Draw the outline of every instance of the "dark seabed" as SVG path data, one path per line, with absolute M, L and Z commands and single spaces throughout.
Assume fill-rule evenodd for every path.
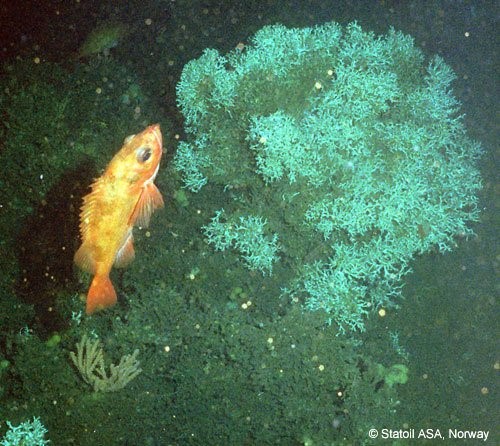
M 494 1 L 192 1 L 188 0 L 42 1 L 2 2 L 0 9 L 0 164 L 0 445 L 59 445 L 327 445 L 500 444 L 499 418 L 498 203 L 499 3 Z M 480 171 L 482 188 L 458 183 L 450 196 L 471 190 L 477 197 L 477 214 L 470 203 L 463 209 L 464 230 L 450 229 L 447 242 L 451 249 L 441 253 L 434 242 L 393 263 L 375 278 L 353 275 L 352 283 L 364 290 L 359 302 L 347 291 L 344 313 L 328 300 L 328 289 L 339 290 L 338 282 L 320 282 L 327 312 L 310 310 L 312 265 L 327 276 L 326 262 L 344 246 L 355 246 L 348 229 L 323 238 L 300 219 L 316 192 L 310 186 L 297 193 L 289 180 L 263 181 L 255 147 L 247 152 L 249 122 L 238 118 L 266 103 L 292 101 L 270 73 L 261 88 L 271 85 L 263 99 L 241 87 L 236 106 L 215 105 L 207 117 L 201 97 L 216 101 L 209 72 L 199 78 L 197 102 L 175 96 L 184 66 L 208 48 L 245 55 L 251 46 L 250 38 L 262 27 L 279 23 L 289 28 L 311 27 L 333 21 L 345 26 L 354 20 L 365 31 L 384 36 L 392 28 L 412 37 L 427 59 L 439 54 L 457 75 L 451 85 L 469 138 L 481 144 L 482 156 L 469 167 Z M 79 245 L 79 207 L 94 178 L 99 177 L 126 137 L 156 122 L 162 126 L 164 152 L 156 181 L 166 206 L 153 214 L 149 228 L 134 228 L 136 259 L 125 269 L 114 269 L 110 275 L 119 297 L 117 306 L 86 316 L 85 299 L 91 277 L 73 266 L 73 256 Z M 210 161 L 199 158 L 194 168 L 178 166 L 192 154 L 175 155 L 204 132 L 210 137 L 197 139 L 198 147 L 216 146 Z M 440 225 L 415 221 L 401 231 L 401 240 L 411 231 L 422 244 Z M 374 297 L 379 283 L 403 287 L 401 295 L 381 301 Z M 186 187 L 186 172 L 201 181 L 197 167 L 208 177 L 208 183 L 195 192 Z M 383 235 L 384 230 L 373 226 L 356 241 L 358 247 Z M 234 59 L 216 68 L 228 79 L 238 71 Z M 277 250 L 266 265 L 255 259 L 265 248 Z M 327 79 L 311 84 L 310 94 L 321 94 Z M 181 111 L 201 109 L 194 124 Z M 207 228 L 221 208 L 223 221 Z M 363 307 L 367 311 L 356 324 L 353 315 Z M 420 83 L 424 71 L 408 74 Z M 328 196 L 342 193 L 334 184 Z M 213 126 L 218 113 L 226 120 Z M 344 241 L 332 250 L 337 236 Z M 251 226 L 257 235 L 248 241 Z M 227 84 L 217 85 L 222 96 Z

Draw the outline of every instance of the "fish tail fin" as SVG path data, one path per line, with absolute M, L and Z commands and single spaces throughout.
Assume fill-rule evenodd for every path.
M 108 275 L 96 275 L 93 279 L 88 292 L 86 303 L 86 313 L 90 315 L 95 311 L 103 309 L 114 305 L 117 301 L 117 296 L 112 283 Z

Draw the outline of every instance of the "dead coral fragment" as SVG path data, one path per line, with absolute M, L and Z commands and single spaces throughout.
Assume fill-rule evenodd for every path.
M 120 390 L 124 387 L 139 374 L 142 372 L 137 356 L 140 351 L 136 349 L 131 355 L 124 355 L 117 365 L 111 364 L 109 374 L 105 370 L 103 351 L 98 339 L 91 341 L 85 334 L 79 343 L 76 344 L 77 352 L 70 352 L 70 357 L 73 363 L 78 370 L 83 380 L 93 388 L 94 392 L 108 392 Z

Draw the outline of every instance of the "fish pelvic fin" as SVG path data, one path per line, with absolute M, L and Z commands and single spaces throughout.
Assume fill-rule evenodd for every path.
M 99 311 L 108 307 L 115 305 L 117 301 L 117 296 L 112 283 L 108 275 L 96 275 L 93 279 L 88 292 L 86 303 L 86 311 L 88 316 L 96 311 Z
M 123 268 L 129 265 L 133 261 L 135 254 L 133 243 L 133 237 L 131 229 L 126 237 L 124 242 L 118 251 L 115 258 L 114 266 L 117 268 Z

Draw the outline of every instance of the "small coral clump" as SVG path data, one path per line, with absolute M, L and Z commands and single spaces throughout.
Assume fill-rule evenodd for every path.
M 231 222 L 221 222 L 220 219 L 224 211 L 222 210 L 216 212 L 215 216 L 209 224 L 203 228 L 205 234 L 209 243 L 213 244 L 216 250 L 224 250 L 232 246 L 240 253 L 245 263 L 250 270 L 259 270 L 264 274 L 271 274 L 273 264 L 278 258 L 276 254 L 278 250 L 278 238 L 276 234 L 271 237 L 264 235 L 264 229 L 266 222 L 262 218 L 251 216 L 241 216 L 237 221 Z
M 0 441 L 0 446 L 46 446 L 50 441 L 44 439 L 45 435 L 48 431 L 41 422 L 39 418 L 35 417 L 34 416 L 33 421 L 26 421 L 17 426 L 13 426 L 8 420 L 7 423 L 9 429 L 5 435 Z
M 294 298 L 304 300 L 306 309 L 326 311 L 327 321 L 336 323 L 340 330 L 364 330 L 364 316 L 371 310 L 395 303 L 412 257 L 436 248 L 443 252 L 455 246 L 455 237 L 473 234 L 467 223 L 478 219 L 476 191 L 482 186 L 476 162 L 481 152 L 480 145 L 467 137 L 458 103 L 449 87 L 456 76 L 439 56 L 427 60 L 410 37 L 391 29 L 384 37 L 363 31 L 355 22 L 345 27 L 333 22 L 311 28 L 289 29 L 280 25 L 263 27 L 242 51 L 240 47 L 223 56 L 211 48 L 185 66 L 177 87 L 178 103 L 185 118 L 187 138 L 181 142 L 174 163 L 189 190 L 201 193 L 205 185 L 217 186 L 232 199 L 225 206 L 225 218 L 230 224 L 219 222 L 219 214 L 204 228 L 209 242 L 219 249 L 237 249 L 247 267 L 267 272 L 280 256 L 296 275 L 290 283 L 281 283 Z M 280 244 L 264 239 L 256 222 L 266 222 Z M 235 228 L 241 215 L 253 217 L 253 230 Z M 267 254 L 267 260 L 249 260 Z M 253 234 L 254 243 L 243 242 Z

